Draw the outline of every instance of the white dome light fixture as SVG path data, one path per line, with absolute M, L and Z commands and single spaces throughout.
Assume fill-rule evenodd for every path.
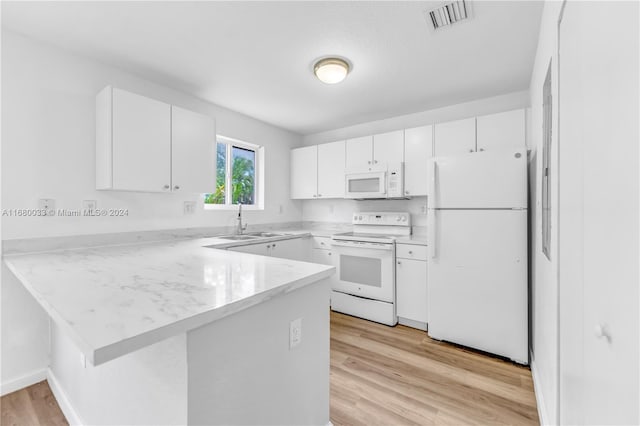
M 314 72 L 317 78 L 324 83 L 329 84 L 335 84 L 344 80 L 351 69 L 348 62 L 342 59 L 334 57 L 328 57 L 318 60 L 314 66 Z

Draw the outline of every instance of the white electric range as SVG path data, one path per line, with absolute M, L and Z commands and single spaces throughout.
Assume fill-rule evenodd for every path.
M 331 309 L 340 312 L 389 325 L 395 325 L 397 321 L 395 302 L 396 298 L 395 275 L 395 240 L 397 236 L 411 235 L 410 214 L 405 212 L 360 212 L 353 215 L 354 232 L 336 234 L 332 236 L 332 246 L 335 257 L 336 274 L 332 284 Z

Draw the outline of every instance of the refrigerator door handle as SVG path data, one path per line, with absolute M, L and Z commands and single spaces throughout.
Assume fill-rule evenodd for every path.
M 432 172 L 428 193 L 428 202 L 431 208 L 436 208 L 436 190 L 437 168 L 437 164 L 436 160 L 432 160 L 431 164 Z
M 437 241 L 436 234 L 436 210 L 431 208 L 428 212 L 428 237 L 429 245 L 428 243 L 429 256 L 431 259 L 435 259 L 437 255 L 436 248 Z

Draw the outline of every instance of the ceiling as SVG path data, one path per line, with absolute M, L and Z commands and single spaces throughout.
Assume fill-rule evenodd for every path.
M 426 21 L 424 11 L 439 6 L 444 2 L 420 1 L 357 2 L 353 1 L 227 2 L 164 2 L 158 1 L 124 2 L 2 2 L 2 26 L 17 32 L 102 61 L 217 104 L 301 134 L 307 134 L 439 107 L 528 88 L 535 54 L 542 8 L 542 1 L 472 1 L 470 20 L 436 31 Z M 324 85 L 313 76 L 312 67 L 316 59 L 327 54 L 347 57 L 354 65 L 346 81 L 336 85 Z

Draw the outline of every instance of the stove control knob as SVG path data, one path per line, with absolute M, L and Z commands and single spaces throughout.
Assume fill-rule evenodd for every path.
M 397 222 L 401 221 L 401 216 L 397 216 L 396 221 L 399 221 Z
M 402 216 L 402 220 L 404 223 L 407 219 L 407 217 L 406 216 Z

